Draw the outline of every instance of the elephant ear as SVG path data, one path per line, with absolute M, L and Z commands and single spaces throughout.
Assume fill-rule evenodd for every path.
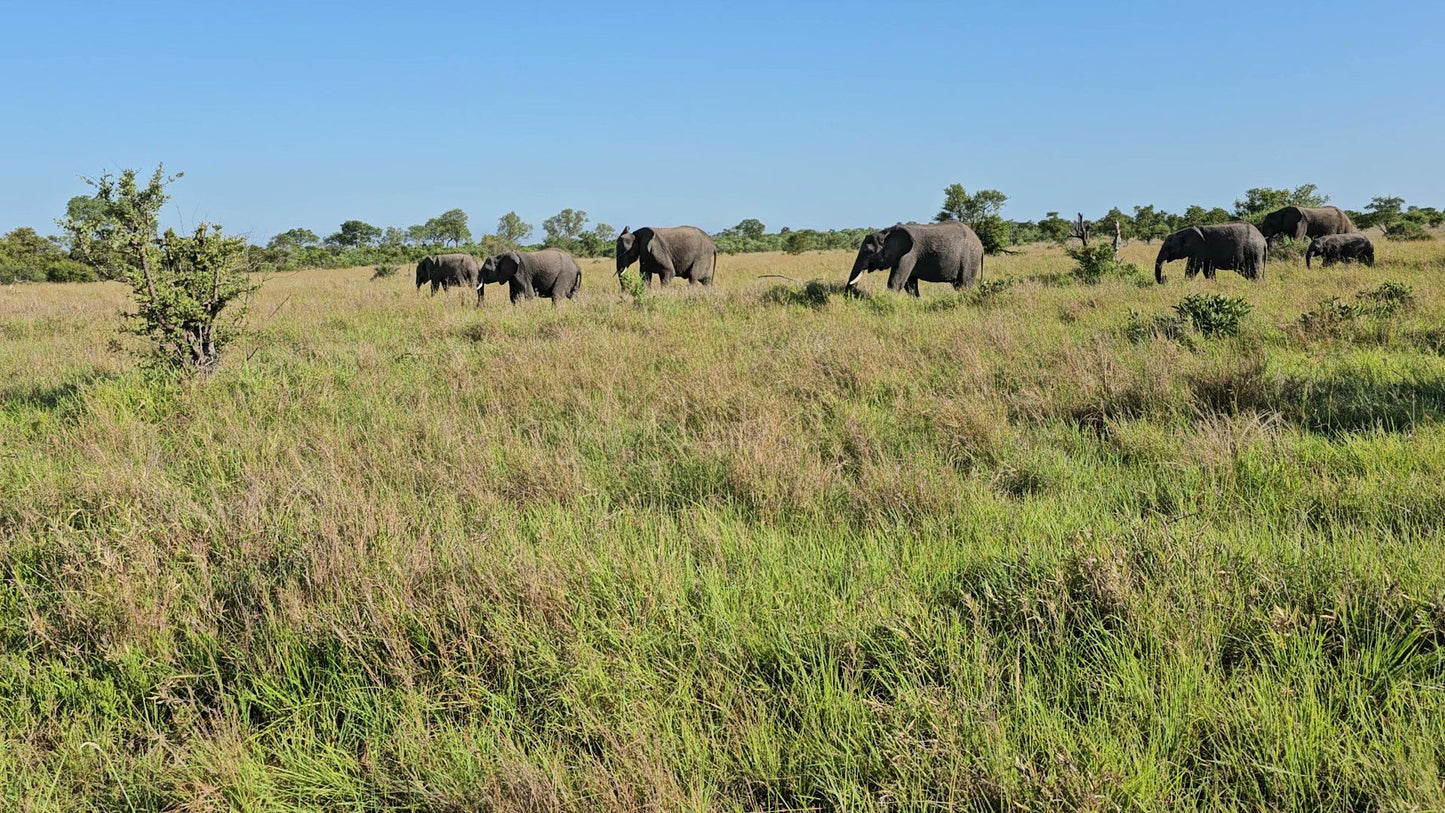
M 521 266 L 521 258 L 518 252 L 514 251 L 510 251 L 503 255 L 499 267 L 499 275 L 504 282 L 510 282 L 515 279 Z
M 655 263 L 668 272 L 675 272 L 670 252 L 659 234 L 653 229 L 645 240 L 645 250 Z
M 915 246 L 913 236 L 907 228 L 896 226 L 885 231 L 882 254 L 885 266 L 893 266 Z

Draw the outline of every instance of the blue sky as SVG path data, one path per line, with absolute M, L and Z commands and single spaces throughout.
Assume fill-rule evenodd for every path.
M 742 0 L 725 4 L 332 3 L 34 3 L 9 5 L 0 74 L 5 80 L 0 232 L 24 224 L 50 233 L 68 197 L 88 191 L 77 176 L 128 167 L 182 170 L 167 217 L 179 225 L 211 220 L 260 242 L 294 225 L 329 234 L 344 218 L 405 227 L 457 206 L 470 213 L 473 231 L 489 231 L 508 209 L 537 224 L 567 206 L 614 226 L 693 223 L 713 231 L 754 216 L 774 230 L 883 224 L 932 216 L 948 183 L 1000 189 L 1010 196 L 1006 216 L 1034 219 L 1051 210 L 1099 215 L 1110 207 L 1152 203 L 1176 211 L 1192 203 L 1228 206 L 1248 187 L 1317 183 L 1337 204 L 1357 209 L 1375 195 L 1399 195 L 1416 204 L 1445 206 L 1445 102 L 1445 3 L 1434 1 L 1192 4 L 1128 2 L 781 3 Z

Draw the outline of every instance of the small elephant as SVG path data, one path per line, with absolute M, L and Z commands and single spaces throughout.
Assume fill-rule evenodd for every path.
M 416 286 L 419 290 L 423 284 L 430 282 L 433 295 L 440 289 L 445 290 L 455 286 L 467 286 L 475 289 L 481 282 L 481 266 L 473 256 L 463 253 L 452 253 L 425 257 L 416 266 Z
M 479 303 L 484 296 L 484 285 L 505 283 L 509 286 L 510 300 L 515 306 L 519 301 L 540 296 L 552 299 L 554 304 L 561 298 L 573 298 L 580 290 L 583 276 L 580 267 L 571 255 L 560 249 L 548 248 L 535 252 L 523 252 L 511 251 L 488 258 L 481 266 L 481 280 L 477 286 Z
M 863 273 L 886 269 L 890 271 L 888 289 L 895 291 L 905 291 L 919 297 L 919 281 L 951 283 L 957 290 L 972 285 L 983 275 L 984 250 L 978 235 L 967 225 L 957 220 L 932 224 L 901 224 L 869 234 L 862 242 L 847 283 L 850 288 L 855 285 Z
M 1165 263 L 1182 259 L 1187 260 L 1186 272 L 1189 277 L 1202 271 L 1207 279 L 1213 279 L 1217 270 L 1234 270 L 1247 279 L 1258 280 L 1264 277 L 1267 255 L 1267 244 L 1262 234 L 1251 223 L 1235 222 L 1218 225 L 1194 226 L 1174 232 L 1164 239 L 1156 259 L 1156 282 L 1161 284 L 1166 280 L 1161 270 Z
M 707 233 L 693 226 L 674 227 L 643 227 L 634 232 L 626 227 L 616 240 L 616 267 L 620 285 L 623 272 L 634 262 L 639 262 L 642 281 L 649 288 L 654 275 L 659 277 L 663 285 L 667 285 L 675 276 L 688 280 L 690 284 L 712 285 L 716 269 L 717 249 L 715 243 Z
M 1312 208 L 1288 206 L 1266 215 L 1260 227 L 1261 232 L 1267 240 L 1280 236 L 1297 240 L 1335 234 L 1354 233 L 1358 231 L 1346 212 L 1334 206 Z
M 1372 267 L 1375 263 L 1375 254 L 1373 244 L 1363 233 L 1327 235 L 1315 238 L 1308 247 L 1305 257 L 1307 268 L 1311 266 L 1312 257 L 1318 256 L 1322 258 L 1322 266 L 1328 267 L 1338 262 L 1360 262 Z

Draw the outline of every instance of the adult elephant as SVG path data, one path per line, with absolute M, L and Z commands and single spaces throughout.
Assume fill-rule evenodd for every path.
M 1213 279 L 1217 270 L 1233 270 L 1250 280 L 1258 280 L 1264 277 L 1267 254 L 1267 243 L 1260 231 L 1250 223 L 1235 222 L 1218 225 L 1194 226 L 1174 232 L 1164 239 L 1156 259 L 1156 282 L 1161 284 L 1166 280 L 1161 270 L 1165 263 L 1177 260 L 1187 260 L 1186 273 L 1190 277 L 1202 270 L 1207 279 Z
M 1375 254 L 1373 244 L 1363 233 L 1348 234 L 1326 235 L 1313 239 L 1305 254 L 1307 268 L 1311 267 L 1311 259 L 1317 256 L 1322 258 L 1322 266 L 1327 267 L 1339 262 L 1359 262 L 1373 267 L 1375 263 Z
M 977 234 L 966 224 L 956 221 L 932 224 L 901 224 L 869 234 L 862 242 L 847 283 L 848 288 L 854 286 L 863 273 L 889 269 L 888 289 L 895 291 L 906 291 L 918 297 L 920 281 L 949 283 L 959 289 L 975 284 L 982 274 L 984 258 L 983 246 Z
M 481 265 L 481 281 L 477 286 L 479 303 L 483 297 L 485 284 L 505 284 L 509 285 L 510 301 L 515 305 L 520 301 L 540 296 L 552 299 L 555 304 L 559 298 L 572 298 L 580 291 L 583 273 L 574 258 L 565 251 L 553 247 L 534 252 L 509 251 L 489 258 Z
M 481 266 L 473 256 L 463 253 L 450 253 L 425 257 L 418 263 L 416 273 L 416 286 L 419 290 L 423 284 L 430 282 L 433 295 L 440 289 L 444 290 L 454 287 L 467 286 L 475 289 L 481 282 Z
M 638 262 L 643 283 L 650 288 L 652 276 L 657 275 L 665 286 L 675 277 L 688 280 L 690 284 L 711 285 L 714 281 L 717 253 L 716 245 L 707 233 L 693 226 L 674 227 L 643 227 L 634 232 L 626 227 L 616 241 L 616 267 L 620 285 L 622 275 L 634 262 Z
M 1354 233 L 1358 231 L 1346 212 L 1334 206 L 1314 207 L 1287 206 L 1265 216 L 1260 229 L 1266 240 L 1281 236 L 1297 240 L 1328 235 Z

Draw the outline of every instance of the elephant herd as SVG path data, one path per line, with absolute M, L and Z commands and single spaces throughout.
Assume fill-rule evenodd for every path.
M 1200 273 L 1212 280 L 1217 270 L 1232 270 L 1253 281 L 1264 277 L 1269 238 L 1312 239 L 1306 254 L 1307 265 L 1318 256 L 1326 266 L 1346 260 L 1374 265 L 1374 249 L 1368 238 L 1359 233 L 1346 213 L 1335 207 L 1312 208 L 1289 206 L 1265 216 L 1261 228 L 1245 222 L 1188 227 L 1170 234 L 1162 242 L 1155 264 L 1156 282 L 1164 283 L 1163 264 L 1184 259 L 1188 278 Z M 943 282 L 960 289 L 976 284 L 983 274 L 984 248 L 977 234 L 965 223 L 953 221 L 929 224 L 899 224 L 870 234 L 863 240 L 846 284 L 851 289 L 864 273 L 887 269 L 889 289 L 919 295 L 919 282 Z M 425 257 L 416 267 L 416 288 L 429 283 L 433 291 L 466 285 L 476 290 L 479 306 L 487 284 L 508 284 L 511 303 L 539 297 L 556 300 L 575 297 L 582 285 L 582 271 L 572 255 L 555 247 L 532 252 L 508 251 L 479 262 L 469 254 L 455 253 Z M 693 284 L 711 285 L 715 277 L 718 250 L 712 238 L 695 226 L 626 228 L 616 240 L 615 255 L 618 278 L 633 264 L 638 262 L 643 284 L 650 287 L 654 275 L 665 285 L 677 277 Z

